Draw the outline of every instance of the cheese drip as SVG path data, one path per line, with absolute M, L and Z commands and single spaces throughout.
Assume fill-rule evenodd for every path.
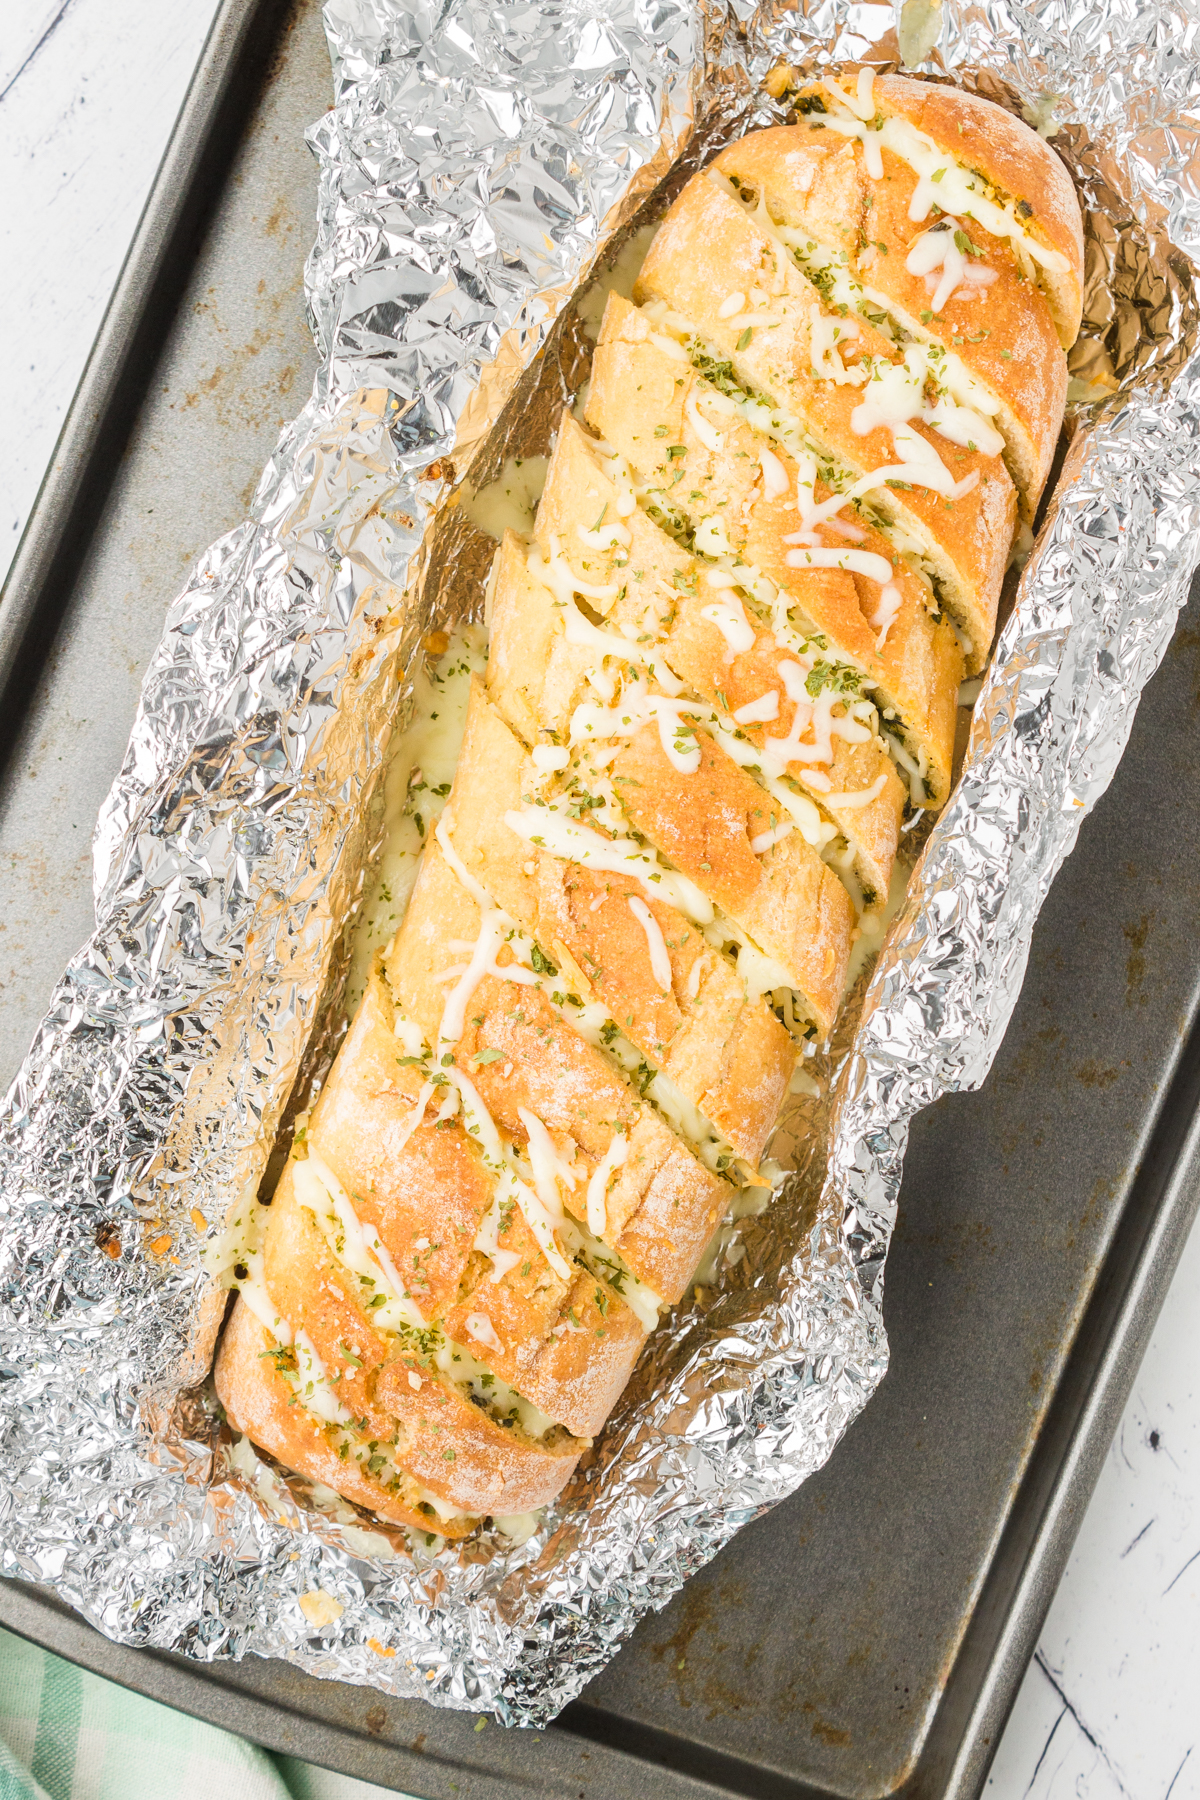
M 998 280 L 998 272 L 977 260 L 971 260 L 969 249 L 964 249 L 960 239 L 970 242 L 959 220 L 950 215 L 946 215 L 915 240 L 906 257 L 905 266 L 908 273 L 925 277 L 926 286 L 931 295 L 930 309 L 936 316 L 961 289 L 977 295 Z
M 1004 439 L 979 413 L 959 405 L 943 391 L 943 398 L 931 404 L 924 395 L 930 377 L 932 354 L 927 345 L 913 343 L 907 346 L 903 362 L 895 363 L 882 358 L 868 358 L 862 366 L 868 371 L 861 401 L 851 415 L 851 430 L 864 437 L 882 425 L 891 429 L 900 460 L 922 460 L 905 454 L 897 428 L 918 420 L 961 447 L 996 456 L 1004 450 Z
M 555 804 L 548 804 L 540 808 L 528 805 L 505 812 L 504 823 L 526 842 L 561 859 L 576 862 L 593 869 L 625 875 L 639 882 L 650 898 L 665 900 L 697 924 L 707 924 L 713 917 L 712 903 L 692 881 L 662 865 L 652 850 L 630 838 L 608 838 L 569 819 Z
M 577 1257 L 592 1275 L 604 1280 L 616 1291 L 647 1333 L 655 1329 L 665 1303 L 655 1291 L 637 1277 L 615 1250 L 597 1234 L 568 1214 L 564 1219 L 563 1230 Z M 585 1329 L 575 1322 L 565 1318 L 561 1328 L 567 1331 Z
M 556 1422 L 490 1370 L 464 1345 L 444 1338 L 430 1359 L 440 1372 L 474 1399 L 482 1409 L 505 1423 L 516 1423 L 527 1437 L 539 1441 L 556 1428 Z M 500 1349 L 499 1340 L 486 1314 L 480 1311 L 467 1316 L 466 1325 L 477 1341 L 495 1349 Z
M 372 1323 L 380 1330 L 396 1333 L 425 1330 L 425 1320 L 374 1227 L 364 1224 L 359 1218 L 346 1191 L 333 1172 L 311 1148 L 306 1158 L 292 1163 L 293 1190 L 299 1204 L 312 1213 L 338 1262 L 353 1275 L 361 1291 L 359 1298 Z
M 809 120 L 810 128 L 829 129 L 862 143 L 868 173 L 873 180 L 883 179 L 882 149 L 887 149 L 910 167 L 918 179 L 907 213 L 914 224 L 924 221 L 935 204 L 944 212 L 974 218 L 991 236 L 1009 241 L 1022 264 L 1057 274 L 1067 273 L 1070 265 L 1065 255 L 1038 242 L 1019 221 L 1012 199 L 1001 205 L 987 198 L 983 179 L 941 148 L 904 118 L 861 114 L 844 89 L 832 82 L 821 82 L 824 94 L 834 101 L 835 111 Z
M 587 1190 L 587 1227 L 594 1237 L 602 1238 L 606 1229 L 606 1199 L 611 1175 L 627 1161 L 629 1147 L 628 1140 L 624 1134 L 614 1134 L 611 1144 L 596 1166 L 589 1180 Z

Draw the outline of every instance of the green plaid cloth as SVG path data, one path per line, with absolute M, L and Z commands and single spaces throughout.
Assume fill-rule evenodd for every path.
M 128 1691 L 0 1630 L 0 1800 L 395 1800 L 394 1794 L 377 1786 L 316 1768 L 295 1758 L 273 1755 L 228 1733 Z

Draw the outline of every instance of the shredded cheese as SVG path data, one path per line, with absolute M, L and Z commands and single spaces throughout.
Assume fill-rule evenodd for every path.
M 602 1238 L 607 1227 L 606 1206 L 608 1188 L 612 1175 L 626 1162 L 629 1152 L 629 1140 L 624 1134 L 614 1134 L 612 1141 L 590 1176 L 586 1192 L 588 1230 L 597 1238 Z
M 670 960 L 661 929 L 644 901 L 636 896 L 628 896 L 628 905 L 631 912 L 642 928 L 647 940 L 651 969 L 655 982 L 663 993 L 672 992 L 672 974 Z

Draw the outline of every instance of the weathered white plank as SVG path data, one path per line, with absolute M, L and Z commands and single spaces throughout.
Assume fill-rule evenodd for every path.
M 0 0 L 0 329 L 5 429 L 0 435 L 0 577 L 6 573 L 213 17 L 216 0 L 31 0 Z

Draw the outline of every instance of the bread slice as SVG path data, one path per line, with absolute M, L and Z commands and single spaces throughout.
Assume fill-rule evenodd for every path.
M 969 244 L 983 250 L 978 263 L 996 277 L 988 285 L 955 287 L 935 314 L 932 309 L 940 273 L 909 272 L 906 261 L 931 225 L 911 220 L 908 209 L 917 185 L 917 174 L 892 151 L 882 150 L 884 179 L 871 181 L 862 148 L 813 122 L 750 134 L 721 153 L 713 167 L 737 186 L 744 205 L 764 209 L 775 226 L 790 234 L 788 240 L 827 287 L 844 293 L 860 317 L 892 322 L 904 338 L 938 347 L 943 359 L 954 359 L 965 370 L 964 390 L 978 383 L 993 409 L 989 415 L 1005 439 L 1005 461 L 1029 517 L 1036 511 L 1056 448 L 1065 401 L 1067 370 L 1049 297 L 1026 277 L 1012 248 L 971 221 L 964 233 Z
M 666 1303 L 677 1302 L 731 1197 L 731 1189 L 687 1149 L 615 1065 L 566 1021 L 581 1010 L 570 1003 L 564 982 L 557 1008 L 540 988 L 506 979 L 486 975 L 473 992 L 466 1025 L 455 1051 L 500 1130 L 519 1148 L 529 1145 L 529 1114 L 542 1122 L 561 1160 L 573 1170 L 575 1184 L 564 1193 L 564 1207 L 583 1224 L 588 1220 L 587 1191 L 594 1175 L 619 1141 L 624 1153 L 607 1180 L 599 1238 L 633 1274 Z M 476 942 L 482 921 L 480 905 L 460 883 L 435 841 L 427 849 L 404 929 L 385 954 L 382 967 L 399 1010 L 418 1024 L 427 1042 L 435 1044 L 448 988 L 438 963 L 447 942 Z M 644 1207 L 655 1216 L 667 1207 L 674 1223 L 671 1238 L 663 1241 L 637 1223 Z M 519 976 L 526 972 L 504 947 L 505 966 Z
M 729 960 L 710 946 L 698 922 L 658 896 L 671 890 L 667 873 L 646 855 L 628 865 L 645 874 L 585 865 L 549 849 L 554 823 L 538 792 L 532 759 L 476 682 L 472 693 L 461 760 L 444 821 L 445 832 L 466 869 L 572 979 L 583 999 L 602 1003 L 623 1033 L 699 1115 L 698 1131 L 707 1120 L 752 1174 L 793 1072 L 796 1051 L 788 1033 L 761 999 L 750 999 Z M 669 962 L 669 986 L 659 985 L 651 941 L 657 939 Z M 604 834 L 569 819 L 566 824 L 575 842 L 604 841 Z M 640 921 L 638 907 L 645 908 L 653 924 Z
M 591 801 L 597 794 L 611 795 L 626 822 L 719 908 L 759 952 L 778 965 L 823 1039 L 828 1034 L 841 996 L 856 913 L 845 886 L 794 826 L 778 800 L 733 759 L 695 715 L 682 714 L 701 756 L 698 770 L 683 773 L 668 754 L 658 722 L 630 729 L 616 751 L 596 752 L 586 739 L 573 743 L 569 762 L 540 785 L 543 795 Z M 569 654 L 564 618 L 551 590 L 530 579 L 526 560 L 512 539 L 502 549 L 493 605 L 494 641 L 541 648 L 522 664 L 523 678 L 515 675 L 515 656 L 489 661 L 488 695 L 510 723 L 526 723 L 535 703 L 543 718 L 560 719 L 560 734 L 569 738 L 572 717 L 585 721 L 595 695 L 582 671 L 574 688 L 554 688 L 566 698 L 561 712 L 536 691 L 536 669 L 564 666 L 556 647 Z M 712 704 L 697 704 L 698 715 L 715 717 Z M 647 691 L 656 699 L 662 692 L 651 682 Z
M 969 668 L 980 669 L 990 647 L 999 594 L 1016 522 L 1016 492 L 1001 458 L 946 441 L 919 420 L 910 426 L 915 453 L 929 457 L 931 466 L 901 464 L 892 431 L 879 424 L 860 431 L 854 424 L 863 398 L 856 385 L 815 373 L 821 354 L 814 317 L 822 317 L 819 296 L 782 243 L 725 187 L 705 173 L 689 183 L 657 233 L 635 288 L 635 298 L 662 301 L 697 356 L 750 397 L 763 397 L 766 417 L 805 437 L 821 467 L 835 471 L 838 487 L 877 473 L 869 494 L 872 511 L 916 544 L 937 597 L 958 627 Z M 901 362 L 891 341 L 865 323 L 842 353 L 891 367 Z M 925 483 L 934 479 L 955 485 L 939 492 Z M 738 295 L 746 302 L 737 313 L 727 311 Z
M 737 575 L 739 561 L 787 595 L 789 616 L 802 633 L 820 633 L 834 658 L 858 671 L 873 692 L 892 738 L 922 770 L 916 804 L 936 808 L 943 804 L 950 788 L 957 689 L 965 666 L 950 621 L 931 616 L 932 597 L 926 584 L 870 523 L 855 516 L 851 541 L 832 523 L 805 533 L 797 502 L 798 465 L 781 446 L 767 447 L 737 415 L 709 409 L 725 397 L 692 367 L 669 356 L 651 322 L 636 308 L 616 295 L 609 301 L 597 350 L 588 405 L 588 422 L 629 464 L 649 503 L 667 520 L 682 519 L 699 535 L 716 519 Z M 851 568 L 814 567 L 814 549 L 854 562 L 863 553 L 890 566 L 892 594 L 886 614 L 881 581 Z M 705 429 L 722 440 L 717 450 L 704 443 L 694 422 L 698 412 Z M 700 587 L 705 571 L 694 561 L 687 577 Z M 831 491 L 819 478 L 812 497 L 819 504 Z M 782 491 L 766 495 L 765 467 Z M 564 422 L 562 441 L 570 444 L 574 434 Z

